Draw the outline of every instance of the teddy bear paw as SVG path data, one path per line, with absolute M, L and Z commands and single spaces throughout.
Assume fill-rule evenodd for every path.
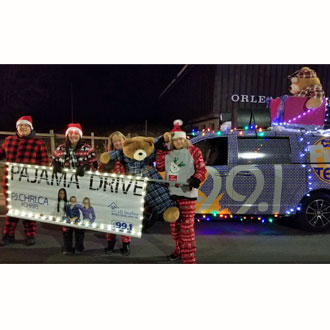
M 163 214 L 163 219 L 167 222 L 174 222 L 178 220 L 180 215 L 180 212 L 178 208 L 176 207 L 169 207 Z
M 101 154 L 100 157 L 100 162 L 104 164 L 107 164 L 110 160 L 110 156 L 108 152 L 105 152 Z

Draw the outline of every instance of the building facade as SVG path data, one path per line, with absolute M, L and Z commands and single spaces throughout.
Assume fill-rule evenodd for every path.
M 186 129 L 196 128 L 201 129 L 206 128 L 217 129 L 223 121 L 231 120 L 231 116 L 234 110 L 238 108 L 254 108 L 259 107 L 264 109 L 267 105 L 267 99 L 274 98 L 284 95 L 290 95 L 289 90 L 290 83 L 287 76 L 304 66 L 307 66 L 316 71 L 325 92 L 326 96 L 330 96 L 330 65 L 297 64 L 291 65 L 282 64 L 258 65 L 236 64 L 238 65 L 192 65 L 188 66 L 186 72 L 172 84 L 170 88 L 160 97 L 160 107 L 163 113 L 165 110 L 169 119 L 181 118 L 186 125 Z

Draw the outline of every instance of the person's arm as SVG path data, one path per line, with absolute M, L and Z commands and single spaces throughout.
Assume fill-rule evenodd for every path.
M 205 179 L 207 171 L 206 169 L 205 162 L 204 162 L 201 150 L 198 148 L 193 146 L 190 150 L 192 156 L 194 160 L 194 164 L 195 172 L 194 174 L 188 181 L 190 188 L 199 188 L 200 183 Z
M 91 146 L 90 148 L 87 155 L 89 167 L 92 170 L 97 170 L 98 166 L 98 164 L 96 154 L 93 148 Z
M 90 219 L 93 223 L 94 222 L 96 218 L 95 214 L 94 209 L 95 208 L 91 207 L 91 212 L 92 218 Z
M 44 165 L 49 166 L 51 162 L 49 158 L 47 148 L 45 144 L 42 140 L 40 140 L 39 151 L 39 165 Z
M 62 147 L 61 145 L 57 147 L 54 152 L 52 158 L 51 166 L 53 167 L 53 171 L 56 173 L 57 172 L 62 172 L 64 166 L 63 162 L 61 162 L 62 157 L 64 152 Z
M 165 171 L 165 157 L 168 152 L 162 151 L 163 150 L 158 150 L 156 154 L 156 167 L 159 172 L 161 172 Z
M 5 141 L 1 144 L 0 149 L 0 160 L 5 159 L 6 157 L 5 145 L 6 141 Z

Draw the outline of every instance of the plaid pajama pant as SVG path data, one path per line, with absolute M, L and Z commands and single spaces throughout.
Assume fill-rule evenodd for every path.
M 15 232 L 18 222 L 20 219 L 12 217 L 7 216 L 5 224 L 3 230 L 3 236 L 8 236 L 14 238 L 15 236 Z M 33 237 L 33 239 L 36 235 L 36 221 L 24 220 L 23 221 L 25 236 L 28 238 Z M 7 199 L 8 193 L 7 195 L 6 190 L 4 190 L 6 212 L 8 212 L 8 207 L 7 209 L 8 204 Z
M 20 219 L 11 217 L 6 217 L 6 222 L 3 229 L 3 234 L 4 236 L 15 237 L 15 232 L 17 225 L 17 224 Z M 36 223 L 35 221 L 23 220 L 24 229 L 25 235 L 28 238 L 32 237 L 34 238 L 36 234 Z
M 170 224 L 171 233 L 175 243 L 175 250 L 173 253 L 176 255 L 181 255 L 184 263 L 196 263 L 195 255 L 196 251 L 196 247 L 194 225 L 194 220 L 196 205 L 196 201 L 187 199 L 178 199 L 176 201 L 180 210 L 180 218 L 175 222 Z

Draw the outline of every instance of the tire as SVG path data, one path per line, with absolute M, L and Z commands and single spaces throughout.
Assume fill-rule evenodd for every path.
M 329 194 L 318 192 L 320 193 L 312 193 L 311 196 L 305 198 L 302 202 L 302 209 L 297 215 L 297 219 L 301 227 L 306 230 L 312 232 L 323 232 L 327 231 L 330 227 L 330 196 Z
M 161 214 L 160 214 L 149 207 L 146 207 L 143 214 L 143 218 L 142 225 L 143 225 L 142 230 L 143 231 L 153 226 L 156 222 L 161 220 Z

